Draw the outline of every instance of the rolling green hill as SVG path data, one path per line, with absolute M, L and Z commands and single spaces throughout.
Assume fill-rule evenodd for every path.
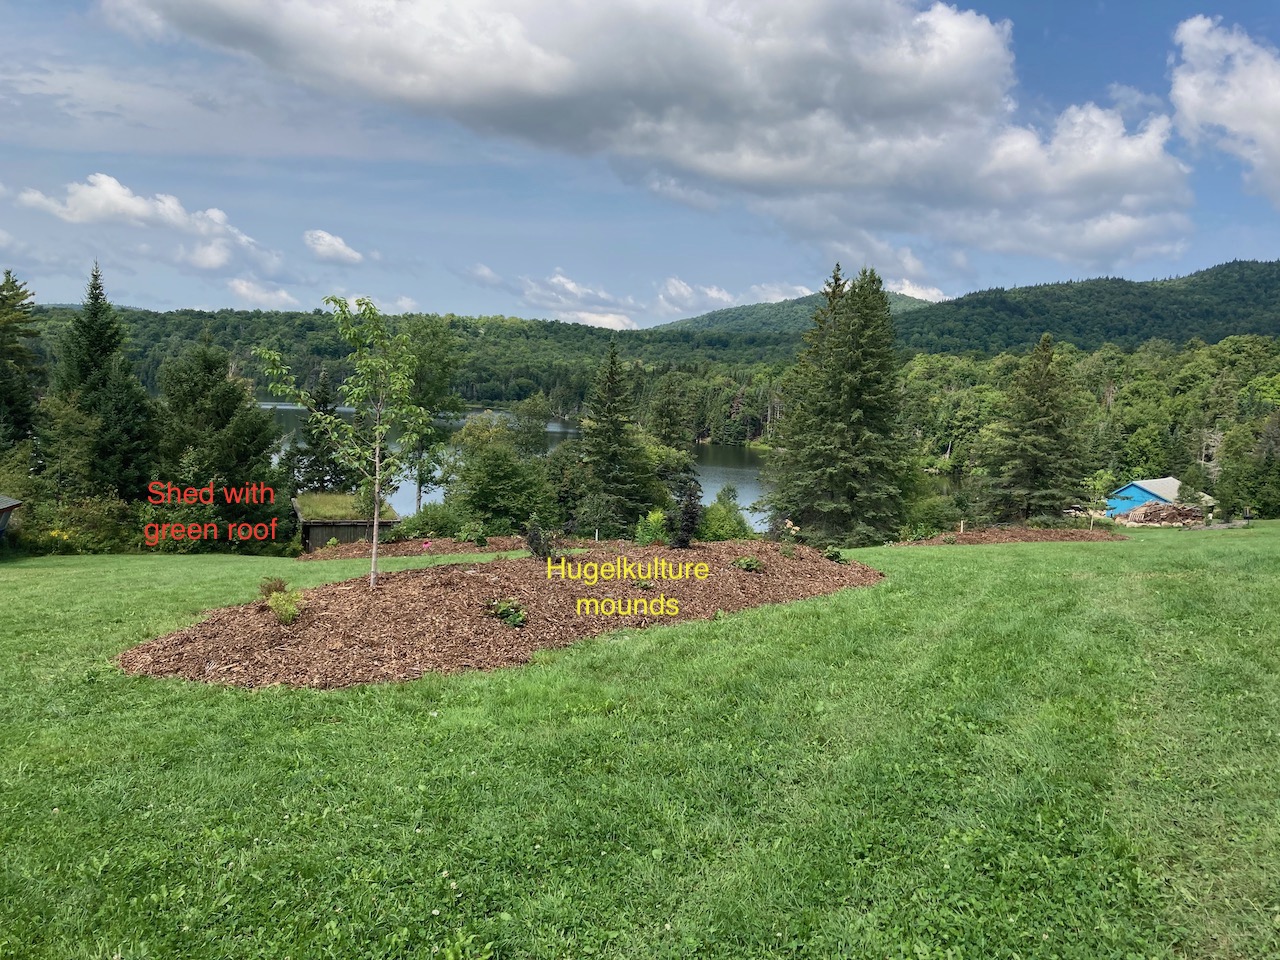
M 815 293 L 804 297 L 774 302 L 735 306 L 714 311 L 694 317 L 675 321 L 652 329 L 656 330 L 711 331 L 726 334 L 780 334 L 801 333 L 809 327 L 815 311 L 823 301 L 822 293 Z M 929 306 L 930 302 L 889 291 L 890 306 L 895 318 L 914 310 Z
M 1280 262 L 1234 261 L 1178 278 L 1140 282 L 1110 278 L 974 292 L 948 302 L 932 303 L 893 293 L 889 294 L 901 346 L 909 350 L 936 353 L 995 352 L 1032 346 L 1044 331 L 1087 350 L 1109 342 L 1130 348 L 1153 338 L 1180 343 L 1196 337 L 1210 343 L 1238 334 L 1280 335 Z M 727 334 L 801 334 L 808 326 L 822 295 L 815 294 L 799 299 L 729 308 L 655 328 Z

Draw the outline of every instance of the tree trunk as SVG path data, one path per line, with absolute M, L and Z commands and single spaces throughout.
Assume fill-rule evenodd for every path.
M 374 457 L 375 470 L 373 488 L 373 527 L 371 557 L 370 590 L 376 589 L 379 536 L 380 506 L 380 483 L 381 451 L 380 444 L 375 444 Z

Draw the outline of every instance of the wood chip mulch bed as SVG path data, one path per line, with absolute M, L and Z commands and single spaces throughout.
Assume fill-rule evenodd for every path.
M 126 672 L 251 687 L 275 684 L 321 688 L 411 680 L 429 672 L 449 673 L 522 664 L 537 650 L 564 647 L 581 638 L 625 627 L 649 627 L 829 594 L 845 588 L 872 585 L 883 578 L 879 572 L 857 563 L 837 564 L 809 547 L 795 546 L 791 558 L 782 555 L 777 542 L 732 542 L 697 544 L 686 551 L 614 541 L 565 559 L 568 563 L 610 562 L 620 555 L 633 562 L 707 563 L 708 579 L 654 580 L 648 588 L 629 580 L 599 581 L 592 587 L 581 580 L 548 579 L 546 562 L 527 558 L 433 567 L 380 575 L 377 591 L 369 591 L 367 577 L 306 590 L 301 617 L 291 626 L 281 625 L 264 601 L 213 611 L 203 622 L 125 651 L 117 660 Z M 656 599 L 660 596 L 679 598 L 678 615 L 647 613 L 617 616 L 576 612 L 577 598 Z M 525 626 L 513 628 L 488 613 L 491 600 L 511 598 L 519 602 L 529 617 Z M 764 566 L 759 573 L 733 567 L 734 559 L 755 556 Z
M 449 538 L 434 538 L 384 543 L 379 544 L 379 557 L 393 557 L 522 551 L 528 549 L 523 536 L 489 537 L 487 544 L 482 547 L 466 541 L 459 541 Z M 349 559 L 368 559 L 371 551 L 370 544 L 364 540 L 353 543 L 322 547 L 310 553 L 303 553 L 297 559 L 303 561 Z M 580 546 L 576 541 L 565 545 L 572 547 Z M 423 545 L 430 542 L 429 547 Z
M 900 542 L 896 546 L 982 545 L 1028 542 L 1085 542 L 1125 540 L 1129 538 L 1101 529 L 1037 529 L 1017 527 L 993 527 L 959 533 L 944 534 L 928 539 Z

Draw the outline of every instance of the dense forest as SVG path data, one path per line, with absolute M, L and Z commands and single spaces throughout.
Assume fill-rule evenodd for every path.
M 466 522 L 516 530 L 530 511 L 552 521 L 626 531 L 642 508 L 672 509 L 690 481 L 692 443 L 758 444 L 784 463 L 801 415 L 822 405 L 815 378 L 847 398 L 867 397 L 866 384 L 850 373 L 867 354 L 847 347 L 860 339 L 882 351 L 875 369 L 892 402 L 875 412 L 905 443 L 893 456 L 897 507 L 862 537 L 946 526 L 964 517 L 978 521 L 1058 512 L 1056 506 L 1088 503 L 1130 479 L 1174 476 L 1219 500 L 1219 513 L 1280 514 L 1280 342 L 1274 335 L 1278 264 L 1232 263 L 1179 280 L 1145 283 L 1105 280 L 976 294 L 950 304 L 920 306 L 889 295 L 871 274 L 837 297 L 838 269 L 803 331 L 744 332 L 686 324 L 619 333 L 568 323 L 426 314 L 390 318 L 413 357 L 416 402 L 439 414 L 465 403 L 511 406 L 515 421 L 479 421 L 454 440 L 451 453 L 421 449 L 417 480 L 452 490 L 453 526 Z M 255 403 L 267 396 L 263 351 L 273 354 L 313 396 L 336 396 L 355 368 L 329 312 L 151 311 L 111 307 L 95 270 L 84 305 L 38 307 L 21 281 L 6 272 L 0 296 L 0 487 L 39 506 L 29 512 L 55 540 L 65 528 L 111 530 L 116 518 L 146 519 L 140 499 L 148 479 L 162 474 L 199 484 L 208 476 L 271 475 L 285 491 L 335 474 L 315 442 L 286 451 Z M 982 322 L 960 323 L 954 352 L 908 350 L 904 345 L 919 317 L 985 304 Z M 587 439 L 542 462 L 529 439 L 553 415 L 577 418 Z M 627 449 L 626 481 L 600 487 L 613 448 Z M 278 509 L 227 511 L 223 521 L 288 516 Z M 1014 464 L 1033 448 L 1049 451 L 1020 475 Z M 1053 335 L 1065 325 L 1080 333 L 1087 346 Z M 814 341 L 828 327 L 844 331 L 835 340 Z M 1023 318 L 1007 325 L 993 303 Z M 1169 334 L 1128 345 L 1148 329 Z M 734 526 L 733 505 L 723 504 L 727 526 Z M 999 340 L 1017 341 L 1017 348 L 990 349 Z

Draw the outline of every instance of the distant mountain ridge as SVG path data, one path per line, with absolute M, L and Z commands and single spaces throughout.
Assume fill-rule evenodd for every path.
M 1150 339 L 1164 339 L 1179 344 L 1196 337 L 1210 343 L 1238 334 L 1280 335 L 1280 261 L 1233 261 L 1177 278 L 1147 281 L 1106 278 L 977 291 L 947 302 L 931 303 L 899 294 L 889 294 L 900 347 L 913 351 L 995 353 L 1032 346 L 1044 332 L 1089 351 L 1109 342 L 1131 349 Z M 723 309 L 650 329 L 655 330 L 688 330 L 729 335 L 756 334 L 802 334 L 809 326 L 822 294 L 797 299 Z
M 652 330 L 715 331 L 719 333 L 801 333 L 810 326 L 814 313 L 824 300 L 823 295 L 819 292 L 794 299 L 730 307 L 648 328 Z M 888 292 L 891 311 L 895 317 L 932 304 L 928 301 L 893 292 Z

